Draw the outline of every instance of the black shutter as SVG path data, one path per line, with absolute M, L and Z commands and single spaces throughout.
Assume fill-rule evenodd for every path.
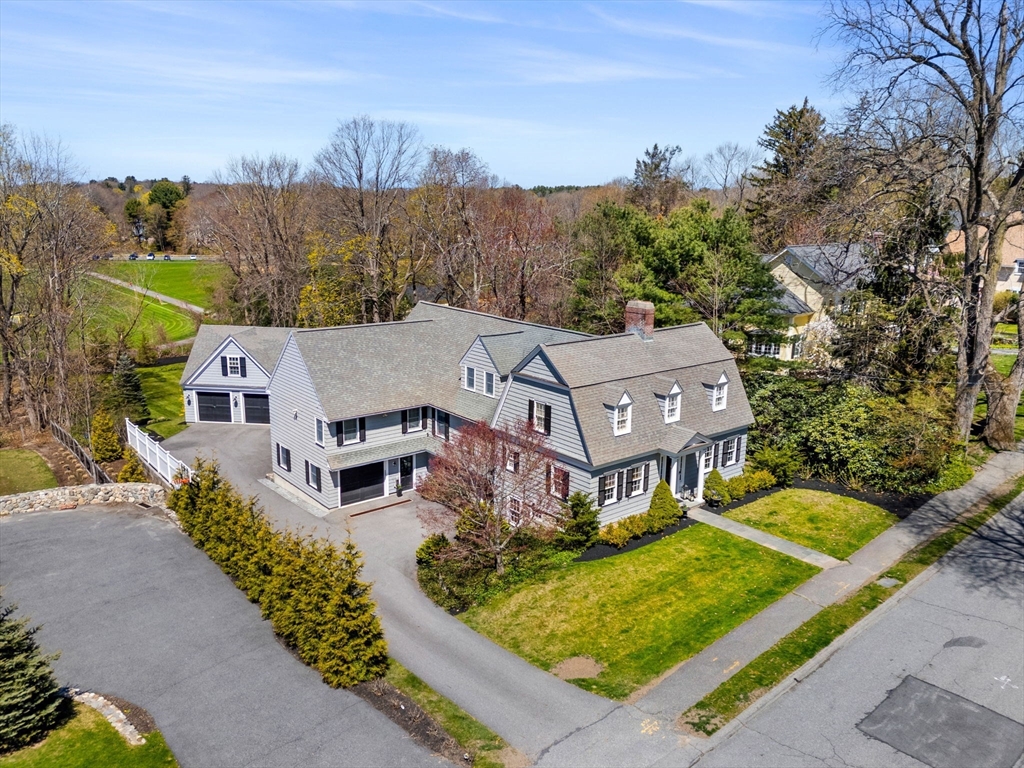
M 305 462 L 305 480 L 307 484 L 309 484 L 310 478 L 310 465 L 307 459 Z
M 427 408 L 423 406 L 420 410 L 421 415 L 421 419 L 420 428 L 425 431 L 427 427 Z
M 316 482 L 316 489 L 319 493 L 322 489 L 321 484 L 321 475 L 319 467 L 313 467 L 314 475 Z
M 240 376 L 243 378 L 247 378 L 246 360 L 245 356 L 239 358 L 240 372 Z
M 546 466 L 546 481 L 545 486 L 548 493 L 552 493 L 552 466 L 549 462 Z
M 402 418 L 402 433 L 407 435 L 408 429 L 408 411 L 404 410 L 401 412 Z
M 531 426 L 534 424 L 535 414 L 535 401 L 531 399 L 528 402 L 528 421 Z
M 450 416 L 447 412 L 443 414 L 444 418 L 444 438 L 447 442 L 449 440 L 449 436 Z
M 625 486 L 625 490 L 627 494 L 632 495 L 632 485 L 635 474 L 635 470 L 632 468 L 626 470 Z
M 717 468 L 719 466 L 720 452 L 720 443 L 715 443 L 713 450 L 713 460 L 712 464 L 713 468 Z
M 275 443 L 275 447 L 276 463 L 280 466 L 282 465 L 281 452 L 281 448 L 279 443 Z
M 344 421 L 340 421 L 335 423 L 336 433 L 336 445 L 339 447 L 343 446 L 344 442 Z
M 563 470 L 561 478 L 561 497 L 564 501 L 568 498 L 569 492 L 569 488 L 570 478 L 568 470 Z
M 286 448 L 284 449 L 285 467 L 286 471 L 291 472 L 290 450 Z
M 650 462 L 644 464 L 643 471 L 643 490 L 645 494 L 648 491 L 649 483 L 649 476 Z
M 228 376 L 228 364 L 226 355 L 220 357 L 222 376 Z
M 551 407 L 552 406 L 545 404 L 544 409 L 544 434 L 550 435 L 551 429 Z
M 602 476 L 599 478 L 598 493 L 598 507 L 604 507 L 605 489 L 606 491 L 607 478 L 606 476 Z
M 365 417 L 360 417 L 358 422 L 359 434 L 359 442 L 365 442 L 366 438 L 366 421 Z
M 518 474 L 519 470 L 519 458 L 520 456 L 518 452 L 513 454 L 513 472 Z
M 620 500 L 624 498 L 624 491 L 625 489 L 624 484 L 625 476 L 625 472 L 620 470 L 617 474 L 617 498 Z

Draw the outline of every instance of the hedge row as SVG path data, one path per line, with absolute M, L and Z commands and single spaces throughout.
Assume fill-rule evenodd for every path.
M 325 682 L 333 687 L 346 687 L 385 675 L 388 667 L 387 645 L 367 585 L 359 579 L 363 561 L 350 538 L 340 547 L 321 539 L 308 538 L 292 532 L 276 532 L 252 498 L 244 498 L 219 475 L 218 463 L 197 460 L 191 480 L 170 494 L 168 505 L 176 512 L 187 535 L 260 607 L 263 617 L 270 620 L 276 633 L 308 664 L 321 672 Z
M 640 537 L 648 533 L 658 533 L 679 521 L 683 516 L 684 512 L 674 497 L 668 484 L 663 480 L 655 487 L 648 512 L 630 516 L 604 527 L 600 532 L 599 538 L 601 542 L 620 548 L 624 547 L 631 539 Z

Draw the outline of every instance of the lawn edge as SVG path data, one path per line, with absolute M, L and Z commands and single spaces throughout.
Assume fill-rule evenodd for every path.
M 869 628 L 937 572 L 943 559 L 989 522 L 1024 493 L 1024 473 L 1009 479 L 974 504 L 929 538 L 911 549 L 878 575 L 884 575 L 934 543 L 943 536 L 954 531 L 960 526 L 969 525 L 971 530 L 936 557 L 934 561 L 854 623 L 799 667 L 775 683 L 770 690 L 741 709 L 708 737 L 708 748 L 700 750 L 703 756 L 741 727 L 763 707 L 771 703 L 801 682 L 862 632 Z M 830 606 L 826 606 L 800 625 L 738 671 L 737 675 L 792 635 L 798 632 Z M 876 582 L 873 578 L 834 606 L 850 600 Z M 685 725 L 685 715 L 697 708 L 695 703 L 677 717 L 678 724 Z M 711 691 L 702 700 L 715 693 Z M 696 739 L 703 740 L 701 734 Z

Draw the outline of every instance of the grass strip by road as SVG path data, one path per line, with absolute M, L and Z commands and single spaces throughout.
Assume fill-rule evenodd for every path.
M 505 768 L 499 754 L 508 748 L 508 744 L 500 737 L 448 699 L 439 694 L 414 674 L 392 659 L 386 680 L 411 699 L 425 711 L 470 754 L 474 755 L 473 768 Z
M 979 502 L 939 535 L 909 552 L 883 575 L 899 580 L 901 584 L 887 588 L 875 582 L 866 585 L 841 602 L 828 606 L 751 662 L 680 716 L 679 723 L 698 733 L 710 736 L 822 650 L 963 540 L 976 531 L 1024 490 L 1024 476 L 1000 486 L 1001 495 L 988 502 Z
M 143 392 L 152 417 L 145 427 L 167 439 L 185 428 L 183 396 L 179 382 L 186 363 L 178 363 L 162 366 L 140 367 L 138 370 Z
M 0 496 L 58 487 L 57 480 L 49 466 L 40 454 L 33 450 L 21 449 L 0 449 Z
M 898 521 L 896 516 L 870 503 L 817 490 L 790 488 L 778 492 L 725 513 L 725 517 L 843 560 Z
M 0 758 L 2 768 L 92 768 L 99 765 L 108 768 L 172 768 L 179 765 L 158 730 L 143 735 L 147 743 L 131 747 L 98 711 L 81 704 L 75 704 L 75 716 L 51 733 L 42 742 Z

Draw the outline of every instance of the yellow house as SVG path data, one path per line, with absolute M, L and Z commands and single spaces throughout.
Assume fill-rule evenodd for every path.
M 1009 291 L 1020 292 L 1024 283 L 1024 212 L 1015 212 L 1009 218 L 1010 226 L 1007 231 L 1002 251 L 1002 258 L 998 276 L 996 292 Z M 951 253 L 964 253 L 964 236 L 962 230 L 952 230 L 947 237 L 946 244 Z M 981 227 L 981 237 L 986 234 L 985 227 Z

